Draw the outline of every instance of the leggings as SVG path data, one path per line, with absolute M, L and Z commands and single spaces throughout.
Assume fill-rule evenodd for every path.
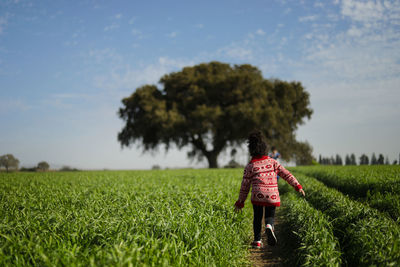
M 254 240 L 256 241 L 260 241 L 261 239 L 262 220 L 264 213 L 264 208 L 265 210 L 265 224 L 268 224 L 273 225 L 274 223 L 275 209 L 277 208 L 274 206 L 265 206 L 253 205 L 254 216 L 253 220 Z

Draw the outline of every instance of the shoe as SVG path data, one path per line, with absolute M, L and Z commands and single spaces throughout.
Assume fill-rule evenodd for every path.
M 253 241 L 251 244 L 252 248 L 262 248 L 263 246 L 262 241 Z
M 272 226 L 269 224 L 266 225 L 266 230 L 265 230 L 267 237 L 267 241 L 268 245 L 273 246 L 275 246 L 277 242 L 276 235 L 275 237 L 273 226 Z

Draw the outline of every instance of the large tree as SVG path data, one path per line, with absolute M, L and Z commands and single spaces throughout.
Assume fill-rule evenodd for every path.
M 218 167 L 217 159 L 219 154 L 229 146 L 233 147 L 241 144 L 245 141 L 250 131 L 260 129 L 265 135 L 269 145 L 273 145 L 277 147 L 285 159 L 289 159 L 296 155 L 296 148 L 301 147 L 295 138 L 295 132 L 298 126 L 303 123 L 305 118 L 310 118 L 312 113 L 310 106 L 309 94 L 305 90 L 300 82 L 288 82 L 275 79 L 271 80 L 264 79 L 260 70 L 253 66 L 247 64 L 234 66 L 218 62 L 212 62 L 185 68 L 180 71 L 167 74 L 160 79 L 161 88 L 153 85 L 145 85 L 139 88 L 130 96 L 122 100 L 123 107 L 119 109 L 119 117 L 126 123 L 117 137 L 123 148 L 136 142 L 143 147 L 144 151 L 153 150 L 161 144 L 165 144 L 167 150 L 173 143 L 179 148 L 190 146 L 189 157 L 207 158 L 210 168 Z
M 15 168 L 13 169 L 18 170 L 19 162 L 20 161 L 11 154 L 5 154 L 7 155 L 0 156 L 0 168 L 2 167 L 6 167 L 5 168 L 8 173 L 10 168 Z

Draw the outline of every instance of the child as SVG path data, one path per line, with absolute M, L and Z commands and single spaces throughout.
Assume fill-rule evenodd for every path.
M 275 208 L 280 206 L 280 200 L 277 181 L 277 175 L 279 175 L 304 196 L 305 194 L 302 187 L 293 175 L 275 160 L 266 155 L 267 146 L 260 131 L 251 133 L 248 139 L 248 148 L 252 158 L 245 168 L 238 201 L 235 204 L 235 210 L 238 211 L 244 207 L 244 203 L 249 192 L 250 186 L 252 186 L 251 201 L 253 205 L 254 216 L 253 220 L 254 240 L 251 246 L 258 248 L 262 248 L 261 236 L 261 232 L 263 212 L 265 208 L 265 218 L 267 241 L 269 245 L 274 246 L 277 241 L 274 231 L 274 222 Z

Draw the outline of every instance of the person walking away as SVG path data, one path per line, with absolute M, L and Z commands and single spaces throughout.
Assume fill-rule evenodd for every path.
M 252 158 L 245 168 L 238 199 L 235 204 L 235 211 L 240 211 L 243 207 L 251 186 L 252 190 L 251 197 L 251 202 L 253 206 L 253 222 L 254 240 L 251 245 L 256 248 L 261 248 L 263 245 L 261 239 L 262 218 L 265 209 L 265 230 L 267 237 L 267 244 L 273 246 L 278 242 L 274 233 L 274 220 L 276 207 L 280 207 L 280 199 L 277 181 L 277 175 L 281 176 L 288 183 L 305 197 L 305 193 L 300 184 L 294 176 L 274 159 L 266 155 L 267 145 L 261 132 L 257 131 L 250 134 L 247 141 L 249 152 Z

